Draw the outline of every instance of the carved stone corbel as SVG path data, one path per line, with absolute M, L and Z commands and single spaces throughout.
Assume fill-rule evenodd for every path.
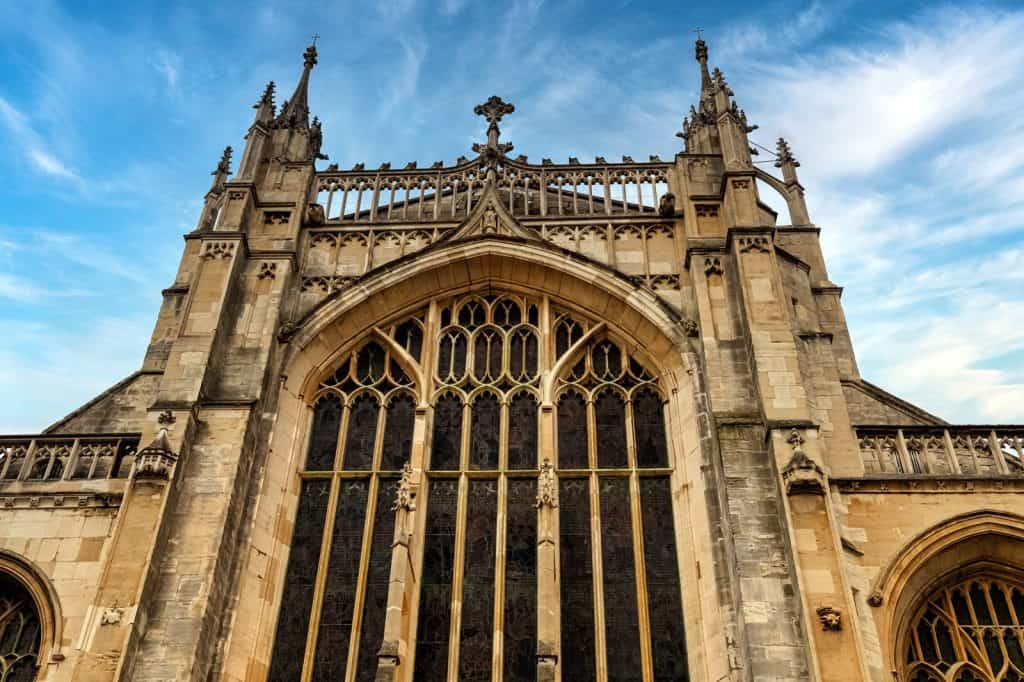
M 781 472 L 787 495 L 807 494 L 824 495 L 826 491 L 825 473 L 820 466 L 804 453 L 800 447 L 805 441 L 804 437 L 794 428 L 786 441 L 793 446 L 793 453 L 789 462 Z

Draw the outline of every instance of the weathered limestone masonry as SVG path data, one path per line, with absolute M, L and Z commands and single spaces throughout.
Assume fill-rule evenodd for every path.
M 751 160 L 751 125 L 720 70 L 709 68 L 707 44 L 696 41 L 701 96 L 678 134 L 686 147 L 671 160 L 531 162 L 501 139 L 500 122 L 515 109 L 495 95 L 474 110 L 487 121 L 486 138 L 453 164 L 317 169 L 324 135 L 307 102 L 317 48 L 309 46 L 294 94 L 278 109 L 272 82 L 261 96 L 234 176 L 226 148 L 159 314 L 141 369 L 39 435 L 0 436 L 0 648 L 0 680 L 136 680 L 557 681 L 778 680 L 958 682 L 1024 679 L 1024 426 L 954 426 L 866 381 L 859 373 L 837 286 L 829 277 L 789 144 L 778 139 L 773 176 Z M 779 193 L 788 209 L 789 225 L 761 200 L 763 191 Z

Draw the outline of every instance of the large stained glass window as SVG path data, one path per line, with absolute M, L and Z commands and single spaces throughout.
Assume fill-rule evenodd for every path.
M 590 344 L 561 379 L 557 404 L 557 469 L 560 481 L 560 558 L 563 679 L 595 680 L 594 661 L 602 661 L 609 681 L 651 680 L 666 682 L 688 679 L 680 583 L 670 489 L 670 474 L 663 399 L 655 377 L 615 341 L 605 338 Z M 562 317 L 557 338 L 568 338 L 582 323 Z M 563 625 L 573 623 L 570 632 Z
M 314 402 L 308 449 L 301 473 L 299 500 L 269 676 L 271 680 L 374 680 L 383 636 L 394 533 L 396 491 L 401 469 L 410 458 L 416 402 L 412 379 L 377 341 L 368 341 L 344 359 L 336 371 L 323 381 Z M 405 349 L 419 353 L 415 338 L 422 338 L 422 320 L 415 317 L 391 332 Z
M 502 675 L 505 681 L 536 680 L 536 479 L 539 467 L 538 436 L 541 330 L 539 302 L 524 296 L 487 294 L 444 301 L 439 305 L 436 338 L 436 393 L 428 472 L 423 572 L 417 618 L 417 639 L 414 680 L 428 682 L 445 679 L 450 670 L 461 681 L 487 681 Z
M 501 680 L 512 682 L 536 680 L 538 662 L 538 526 L 543 517 L 553 532 L 560 598 L 550 609 L 560 626 L 559 663 L 563 680 L 687 680 L 686 654 L 670 474 L 672 469 L 663 389 L 655 375 L 597 323 L 541 297 L 503 291 L 436 299 L 426 311 L 381 329 L 395 344 L 378 337 L 357 346 L 322 383 L 314 402 L 292 545 L 270 679 L 372 680 L 384 629 L 395 524 L 394 500 L 401 467 L 412 459 L 423 475 L 416 503 L 415 535 L 409 539 L 416 583 L 401 615 L 409 641 L 401 662 L 415 682 Z M 538 479 L 545 457 L 554 465 L 557 506 L 538 510 Z M 416 371 L 403 372 L 395 353 L 417 363 Z M 410 376 L 423 378 L 429 386 L 416 386 Z
M 1024 582 L 1000 576 L 977 574 L 938 588 L 918 610 L 906 638 L 905 666 L 903 680 L 917 682 L 1019 682 L 1024 679 Z
M 30 682 L 36 679 L 41 634 L 40 619 L 33 599 L 23 585 L 7 574 L 0 572 L 0 682 Z

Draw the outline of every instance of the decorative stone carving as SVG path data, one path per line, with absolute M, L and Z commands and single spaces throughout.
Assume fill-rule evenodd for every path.
M 740 253 L 755 252 L 770 253 L 770 242 L 768 238 L 756 236 L 757 237 L 739 237 L 737 241 Z
M 283 321 L 280 325 L 278 329 L 277 339 L 279 343 L 287 343 L 299 329 L 299 324 L 294 321 Z
M 829 606 L 822 606 L 816 610 L 817 615 L 824 631 L 833 631 L 837 632 L 842 630 L 841 612 L 839 610 Z
M 100 617 L 100 626 L 118 625 L 121 623 L 124 612 L 124 609 L 119 607 L 110 607 L 104 609 Z
M 399 482 L 395 501 L 390 511 L 396 511 L 400 509 L 411 512 L 416 510 L 415 499 L 415 494 L 413 486 L 413 470 L 411 463 L 407 462 L 403 467 L 401 478 Z
M 553 509 L 558 507 L 557 496 L 557 479 L 556 479 L 553 465 L 546 457 L 540 468 L 537 485 L 537 495 L 536 508 L 548 507 Z
M 713 218 L 718 216 L 719 212 L 719 207 L 714 204 L 697 204 L 695 207 L 696 214 L 698 218 Z
M 699 336 L 699 327 L 698 323 L 694 320 L 690 319 L 683 320 L 682 326 L 685 334 L 689 337 L 693 338 Z
M 245 198 L 246 194 L 242 191 L 232 191 L 228 193 L 228 200 L 241 200 Z
M 716 257 L 709 257 L 705 259 L 704 268 L 705 275 L 711 275 L 715 274 L 720 275 L 724 274 L 720 259 Z
M 264 213 L 264 225 L 287 225 L 290 220 L 290 211 L 268 211 Z
M 204 243 L 201 257 L 206 260 L 217 259 L 230 259 L 234 256 L 236 242 L 232 241 L 210 241 Z
M 788 495 L 806 494 L 823 495 L 826 491 L 825 475 L 821 467 L 803 452 L 800 447 L 805 441 L 804 437 L 794 428 L 787 440 L 793 448 L 793 455 L 781 474 Z
M 134 478 L 139 479 L 169 479 L 177 457 L 171 448 L 168 437 L 168 430 L 165 425 L 150 444 L 138 452 Z
M 318 226 L 323 225 L 326 221 L 326 217 L 324 207 L 318 203 L 309 203 L 306 214 L 306 224 L 310 226 Z
M 171 410 L 166 410 L 161 412 L 157 420 L 160 425 L 168 427 L 168 428 L 176 422 L 176 418 Z
M 272 262 L 265 262 L 260 264 L 260 269 L 257 278 L 261 280 L 268 279 L 272 280 L 276 279 L 277 264 Z
M 675 197 L 673 193 L 666 193 L 661 198 L 659 202 L 659 214 L 664 217 L 671 217 L 675 215 Z
M 743 178 L 737 178 L 732 180 L 732 187 L 737 190 L 746 190 L 750 188 L 750 180 Z

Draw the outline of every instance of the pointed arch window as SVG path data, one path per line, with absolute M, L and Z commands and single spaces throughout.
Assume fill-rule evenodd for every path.
M 401 470 L 410 457 L 415 417 L 415 385 L 389 351 L 376 341 L 368 341 L 347 356 L 333 374 L 321 383 L 314 405 L 305 463 L 302 469 L 299 500 L 285 582 L 271 662 L 269 679 L 353 680 L 369 682 L 375 678 L 384 627 L 394 531 L 396 493 Z M 414 358 L 419 356 L 423 322 L 415 317 L 392 331 L 392 338 Z
M 29 682 L 36 679 L 41 641 L 41 621 L 32 596 L 19 581 L 4 572 L 0 572 L 0 682 Z
M 971 576 L 948 583 L 935 590 L 919 608 L 906 635 L 906 649 L 904 653 L 904 680 L 916 682 L 1017 682 L 1024 679 L 1024 582 L 1019 577 L 995 573 L 975 573 Z
M 538 522 L 551 520 L 561 595 L 553 608 L 562 625 L 559 657 L 562 679 L 594 680 L 602 670 L 607 679 L 672 681 L 688 679 L 671 482 L 672 467 L 663 386 L 626 346 L 588 320 L 541 297 L 509 292 L 472 293 L 435 299 L 425 311 L 388 328 L 394 346 L 375 340 L 360 344 L 321 385 L 314 401 L 291 552 L 271 667 L 271 679 L 372 679 L 383 635 L 394 524 L 393 489 L 403 465 L 413 457 L 423 472 L 415 509 L 415 536 L 410 539 L 416 580 L 401 624 L 408 647 L 400 661 L 415 682 L 536 679 L 538 660 Z M 558 506 L 539 510 L 538 479 L 544 458 L 555 466 Z M 415 387 L 392 353 L 419 363 L 413 374 L 430 385 Z

